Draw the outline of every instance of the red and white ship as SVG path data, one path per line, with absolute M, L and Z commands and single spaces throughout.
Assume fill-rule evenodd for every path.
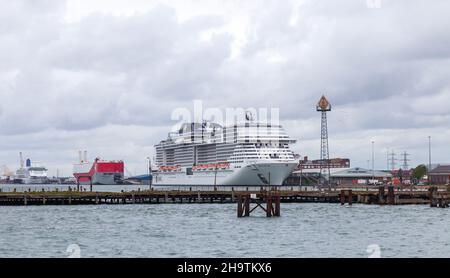
M 90 184 L 92 179 L 92 184 L 101 185 L 113 185 L 122 183 L 124 176 L 124 161 L 106 161 L 96 158 L 93 163 L 86 161 L 86 152 L 85 155 L 85 159 L 76 164 L 74 164 L 73 171 L 74 177 L 78 180 L 80 184 Z

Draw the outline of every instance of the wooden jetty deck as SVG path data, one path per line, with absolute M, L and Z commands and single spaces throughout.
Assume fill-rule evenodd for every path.
M 140 204 L 187 203 L 236 203 L 241 196 L 252 196 L 253 201 L 258 200 L 263 200 L 268 194 L 279 197 L 281 203 L 331 203 L 350 204 L 395 205 L 420 204 L 427 204 L 433 207 L 448 207 L 450 203 L 450 191 L 448 187 L 435 187 L 407 188 L 388 186 L 390 187 L 379 186 L 381 187 L 365 187 L 343 188 L 339 187 L 323 189 L 295 190 L 291 188 L 273 188 L 269 190 L 263 189 L 256 191 L 219 191 L 215 190 L 207 191 L 181 190 L 169 191 L 152 190 L 125 192 L 85 192 L 73 190 L 64 191 L 12 192 L 0 192 L 0 206 L 47 205 L 63 205 Z

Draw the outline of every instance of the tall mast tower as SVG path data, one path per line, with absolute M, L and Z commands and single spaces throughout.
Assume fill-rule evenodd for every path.
M 389 164 L 390 166 L 390 160 L 389 155 L 390 157 L 389 149 L 387 149 L 386 155 L 387 153 L 386 160 L 387 158 L 386 162 L 387 160 L 387 166 L 386 170 L 389 171 L 390 169 Z
M 397 161 L 396 157 L 396 153 L 393 151 L 389 154 L 390 160 L 390 162 L 391 170 L 394 171 L 396 167 L 396 161 Z
M 328 139 L 327 116 L 327 112 L 331 111 L 331 105 L 325 96 L 323 95 L 316 106 L 316 110 L 321 113 L 321 139 L 320 162 L 320 172 L 319 185 L 328 185 L 330 179 L 329 146 Z

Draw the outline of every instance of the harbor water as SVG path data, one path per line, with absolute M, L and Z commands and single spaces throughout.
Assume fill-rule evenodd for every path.
M 358 205 L 344 206 L 337 204 L 281 204 L 281 217 L 266 218 L 261 210 L 256 210 L 249 218 L 236 218 L 236 204 L 181 204 L 54 206 L 40 206 L 0 207 L 0 257 L 7 257 L 228 257 L 347 257 L 366 258 L 370 256 L 381 257 L 450 257 L 450 210 L 432 208 L 423 205 L 401 206 Z

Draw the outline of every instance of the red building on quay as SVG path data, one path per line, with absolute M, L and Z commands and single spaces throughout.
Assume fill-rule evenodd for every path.
M 446 185 L 450 184 L 450 165 L 442 165 L 435 168 L 428 173 L 429 182 L 432 184 L 437 185 Z

